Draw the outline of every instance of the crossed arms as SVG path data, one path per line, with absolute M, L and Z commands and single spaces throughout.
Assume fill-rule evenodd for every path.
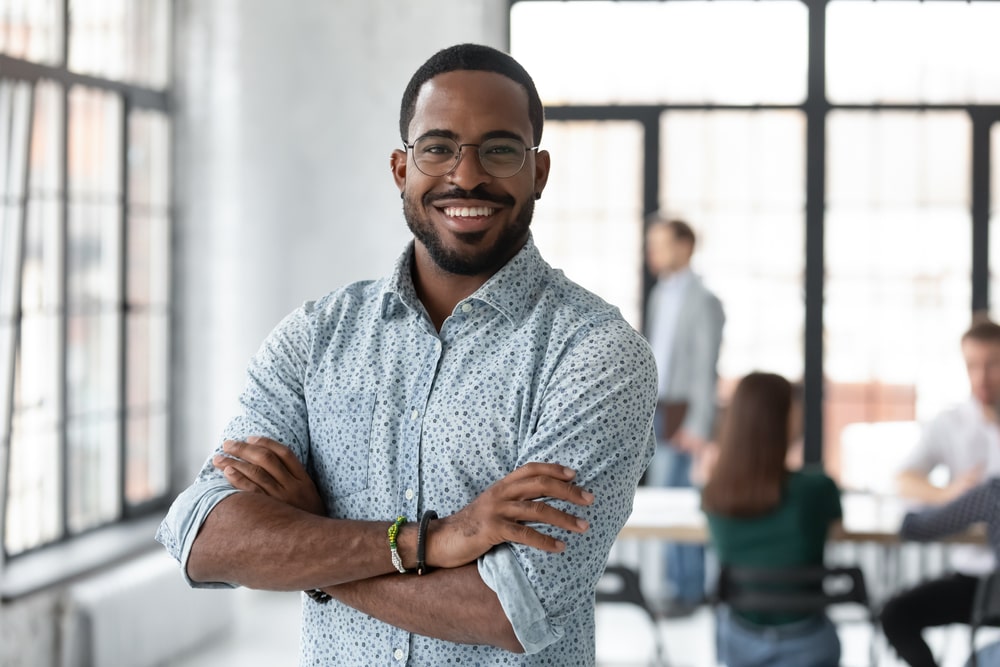
M 210 512 L 192 546 L 187 565 L 188 577 L 197 582 L 226 582 L 270 590 L 321 589 L 344 604 L 407 631 L 458 643 L 488 644 L 516 652 L 524 651 L 494 592 L 481 580 L 475 560 L 498 544 L 516 543 L 554 553 L 564 551 L 565 544 L 524 524 L 538 522 L 577 533 L 587 531 L 588 523 L 537 499 L 561 500 L 583 506 L 593 503 L 593 495 L 573 482 L 575 472 L 558 464 L 528 463 L 502 478 L 458 512 L 429 524 L 426 561 L 435 570 L 425 576 L 400 576 L 391 563 L 386 534 L 388 523 L 327 518 L 320 494 L 292 450 L 270 439 L 249 437 L 246 441 L 227 441 L 212 462 L 240 492 L 226 497 Z M 406 568 L 416 565 L 416 528 L 405 523 L 399 535 L 399 553 Z

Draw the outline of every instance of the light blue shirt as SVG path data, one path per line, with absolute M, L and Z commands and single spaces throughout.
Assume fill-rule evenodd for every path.
M 649 327 L 649 337 L 658 370 L 658 395 L 663 398 L 668 396 L 671 360 L 680 311 L 684 301 L 685 291 L 692 277 L 692 270 L 688 267 L 656 282 L 651 297 L 654 306 L 652 310 L 652 320 Z
M 473 294 L 459 303 L 437 333 L 416 295 L 411 278 L 412 245 L 402 255 L 389 279 L 351 284 L 293 312 L 271 333 L 251 362 L 240 414 L 225 428 L 224 439 L 263 435 L 287 444 L 307 466 L 333 518 L 390 521 L 399 514 L 414 520 L 426 508 L 445 516 L 454 513 L 515 468 L 532 461 L 556 462 L 576 469 L 578 482 L 597 496 L 591 507 L 552 503 L 591 522 L 583 535 L 541 525 L 540 530 L 567 542 L 565 553 L 552 554 L 519 545 L 500 545 L 478 560 L 479 575 L 496 593 L 526 653 L 516 655 L 495 647 L 461 645 L 409 633 L 336 602 L 319 604 L 303 595 L 301 665 L 443 665 L 448 664 L 591 665 L 595 662 L 593 596 L 613 541 L 630 513 L 636 486 L 653 452 L 652 418 L 656 391 L 655 363 L 648 345 L 614 308 L 546 265 L 530 239 L 520 253 Z M 208 460 L 194 483 L 176 499 L 156 536 L 185 570 L 192 543 L 211 508 L 234 490 Z

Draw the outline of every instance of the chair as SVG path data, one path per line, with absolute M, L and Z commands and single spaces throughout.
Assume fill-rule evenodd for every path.
M 770 612 L 819 613 L 834 605 L 854 603 L 864 608 L 866 621 L 871 625 L 873 638 L 869 651 L 870 665 L 876 665 L 875 644 L 877 617 L 870 604 L 863 573 L 859 567 L 840 567 L 812 566 L 777 568 L 723 565 L 720 569 L 717 587 L 713 599 L 715 604 L 724 604 L 734 610 L 749 612 Z
M 655 641 L 656 659 L 656 665 L 668 665 L 665 649 L 656 616 L 642 592 L 640 585 L 639 573 L 635 570 L 626 566 L 614 565 L 607 565 L 598 585 L 596 593 L 596 603 L 624 603 L 636 605 L 644 611 L 651 621 Z
M 975 643 L 976 633 L 982 625 L 1000 625 L 1000 572 L 994 572 L 980 578 L 977 587 L 970 622 L 970 662 L 973 667 L 978 667 L 978 658 Z

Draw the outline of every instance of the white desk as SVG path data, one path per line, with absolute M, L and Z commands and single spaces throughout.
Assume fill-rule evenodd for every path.
M 706 519 L 700 508 L 700 495 L 696 489 L 643 487 L 637 489 L 632 513 L 619 535 L 622 539 L 651 539 L 687 543 L 707 543 L 709 539 Z M 898 532 L 902 519 L 906 512 L 906 503 L 898 497 L 852 492 L 842 494 L 843 528 L 831 537 L 836 541 L 897 544 L 901 542 Z M 985 533 L 979 526 L 941 542 L 984 544 Z

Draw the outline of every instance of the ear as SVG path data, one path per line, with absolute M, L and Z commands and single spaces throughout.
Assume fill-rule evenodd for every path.
M 394 149 L 390 157 L 390 166 L 393 173 L 394 180 L 401 193 L 405 187 L 407 162 L 407 152 L 399 149 Z
M 550 166 L 550 156 L 549 151 L 541 150 L 535 155 L 534 176 L 534 190 L 536 199 L 539 198 L 547 182 Z

